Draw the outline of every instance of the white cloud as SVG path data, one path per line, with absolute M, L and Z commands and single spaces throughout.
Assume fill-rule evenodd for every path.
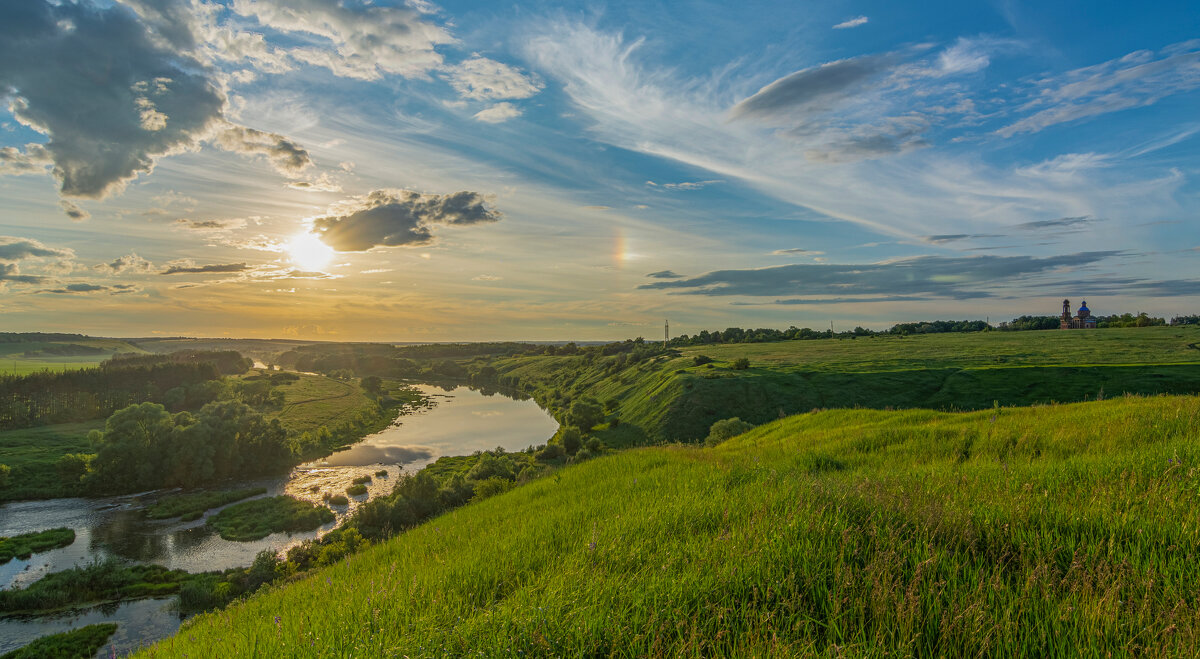
M 386 74 L 394 74 L 408 77 L 421 76 L 442 64 L 442 55 L 435 50 L 437 45 L 454 43 L 454 39 L 445 29 L 428 21 L 421 11 L 409 7 L 381 6 L 359 1 L 314 0 L 233 0 L 232 9 L 243 16 L 254 17 L 264 26 L 298 35 L 312 35 L 326 39 L 327 45 L 297 47 L 288 51 L 293 59 L 329 69 L 336 75 L 371 80 L 377 79 Z
M 478 112 L 473 115 L 476 120 L 488 123 L 501 123 L 521 115 L 521 110 L 508 102 L 501 102 Z
M 1137 51 L 1117 59 L 1036 81 L 1029 92 L 1033 97 L 1021 110 L 1036 112 L 998 130 L 997 134 L 1008 138 L 1021 133 L 1034 133 L 1051 126 L 1127 109 L 1151 105 L 1168 96 L 1200 87 L 1200 39 L 1168 46 L 1158 53 Z
M 869 19 L 867 16 L 861 16 L 860 16 L 844 21 L 833 26 L 833 29 L 845 29 L 854 28 L 868 23 Z
M 526 76 L 517 69 L 506 64 L 482 57 L 475 57 L 452 68 L 450 74 L 450 84 L 462 97 L 475 100 L 523 99 L 537 94 L 543 87 L 543 83 L 535 76 Z

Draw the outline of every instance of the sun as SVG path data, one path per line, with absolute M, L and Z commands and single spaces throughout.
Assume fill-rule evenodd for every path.
M 327 266 L 334 256 L 334 250 L 323 242 L 315 235 L 311 233 L 304 233 L 294 236 L 286 245 L 286 250 L 293 265 L 307 271 L 317 271 Z

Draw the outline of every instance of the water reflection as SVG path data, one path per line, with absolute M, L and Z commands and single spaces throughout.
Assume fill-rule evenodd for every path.
M 324 459 L 296 467 L 287 477 L 225 484 L 224 488 L 265 487 L 269 496 L 285 493 L 319 503 L 325 494 L 342 494 L 355 478 L 370 476 L 366 495 L 351 497 L 347 506 L 332 506 L 339 521 L 368 499 L 388 493 L 401 473 L 414 471 L 445 455 L 462 455 L 498 447 L 511 451 L 546 442 L 558 425 L 527 396 L 495 390 L 472 390 L 464 387 L 416 385 L 437 404 L 397 419 L 394 425 Z M 0 588 L 24 587 L 47 573 L 111 557 L 197 572 L 248 566 L 262 549 L 279 551 L 330 531 L 337 521 L 307 533 L 278 533 L 253 542 L 225 542 L 205 525 L 205 521 L 147 520 L 143 510 L 164 492 L 97 499 L 64 499 L 10 503 L 0 506 L 0 537 L 63 526 L 77 531 L 73 545 L 0 565 Z M 179 626 L 178 616 L 170 611 L 169 602 L 146 600 L 58 615 L 32 618 L 0 618 L 0 653 L 21 646 L 40 636 L 98 622 L 115 621 L 121 625 L 112 642 L 120 653 L 174 632 Z

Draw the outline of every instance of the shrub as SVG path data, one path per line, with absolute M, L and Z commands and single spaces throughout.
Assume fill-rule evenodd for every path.
M 711 363 L 713 359 L 705 355 L 697 355 L 693 357 L 693 362 L 695 366 L 700 366 Z
M 736 417 L 726 419 L 720 420 L 712 424 L 710 428 L 710 432 L 705 441 L 706 446 L 714 446 L 728 439 L 745 432 L 753 428 L 753 424 L 747 423 Z
M 564 457 L 565 451 L 561 444 L 547 444 L 544 448 L 535 455 L 536 460 L 543 462 L 552 462 L 560 460 Z
M 570 427 L 564 427 L 560 432 L 560 442 L 566 454 L 573 455 L 578 452 L 582 445 L 582 436 L 578 428 Z
M 383 478 L 388 477 L 388 472 L 386 469 L 377 470 L 374 474 L 375 477 L 379 477 Z
M 742 357 L 734 360 L 731 367 L 735 370 L 745 370 L 749 368 L 750 364 L 749 359 L 744 357 Z
M 598 454 L 602 451 L 603 445 L 600 439 L 596 437 L 590 437 L 585 444 L 587 450 L 593 453 Z
M 339 506 L 346 506 L 349 504 L 349 500 L 345 495 L 331 495 L 327 500 L 330 505 Z
M 361 476 L 353 479 L 352 483 L 356 485 L 363 484 L 372 483 L 372 476 Z
M 368 491 L 365 485 L 361 483 L 357 483 L 352 485 L 346 489 L 346 493 L 352 496 L 358 496 L 365 495 Z
M 512 481 L 499 478 L 491 478 L 475 483 L 472 501 L 481 500 L 504 492 L 512 488 L 514 484 Z

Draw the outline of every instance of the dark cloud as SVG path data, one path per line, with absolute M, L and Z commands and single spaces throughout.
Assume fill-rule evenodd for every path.
M 210 138 L 223 148 L 246 155 L 265 155 L 278 170 L 292 176 L 310 163 L 303 148 L 281 136 L 231 124 L 225 119 L 226 97 L 202 64 L 185 49 L 195 45 L 189 26 L 195 21 L 188 4 L 163 0 L 129 0 L 134 10 L 122 5 L 24 0 L 0 4 L 0 92 L 17 120 L 48 137 L 45 145 L 27 145 L 23 152 L 10 147 L 0 152 L 0 173 L 17 174 L 35 172 L 49 164 L 64 196 L 100 199 L 121 191 L 128 181 L 151 171 L 159 157 L 196 148 Z
M 91 217 L 90 213 L 73 202 L 64 199 L 60 201 L 60 206 L 69 219 L 73 221 L 85 221 Z
M 819 305 L 853 303 L 905 302 L 933 300 L 937 298 L 921 296 L 880 296 L 871 297 L 811 299 L 803 298 L 778 299 L 770 302 L 771 305 Z M 757 306 L 761 303 L 743 302 L 735 302 L 731 304 L 739 306 Z M 992 297 L 986 293 L 977 293 L 976 297 Z
M 894 58 L 884 55 L 872 55 L 845 59 L 798 71 L 773 82 L 734 106 L 730 115 L 733 119 L 751 118 L 756 119 L 790 118 L 798 114 L 824 110 L 850 93 L 863 82 L 890 69 L 894 63 Z
M 1076 217 L 1066 217 L 1055 219 L 1028 222 L 1016 225 L 1017 228 L 1028 230 L 1053 229 L 1076 229 L 1096 221 L 1088 216 L 1078 216 Z
M 952 242 L 967 240 L 1004 237 L 1003 235 L 995 234 L 940 234 L 919 237 L 921 241 L 930 244 L 940 245 Z
M 14 262 L 30 258 L 53 258 L 68 259 L 74 257 L 74 252 L 69 249 L 48 247 L 36 240 L 9 236 L 0 236 L 0 261 Z
M 1078 253 L 1046 258 L 986 255 L 963 257 L 924 256 L 873 264 L 799 264 L 748 270 L 731 270 L 715 271 L 693 278 L 644 284 L 639 289 L 664 289 L 680 294 L 720 296 L 734 295 L 757 296 L 801 295 L 810 296 L 832 296 L 863 295 L 875 296 L 914 295 L 956 299 L 988 295 L 983 289 L 1061 267 L 1087 265 L 1121 253 L 1116 251 Z
M 780 249 L 772 251 L 771 254 L 779 256 L 786 255 L 822 255 L 826 252 L 799 248 L 787 248 L 785 249 Z
M 312 162 L 307 151 L 296 143 L 280 135 L 233 124 L 227 124 L 215 134 L 215 142 L 220 148 L 245 155 L 260 155 L 265 157 L 279 173 L 288 176 L 297 176 L 310 166 Z
M 189 260 L 188 262 L 184 262 L 169 264 L 160 274 L 166 275 L 179 274 L 225 273 L 234 273 L 243 272 L 249 269 L 249 266 L 245 263 L 193 265 Z
M 20 274 L 18 265 L 14 263 L 0 263 L 0 283 L 7 282 L 11 282 L 29 284 L 35 284 L 43 282 L 47 279 L 45 276 L 35 275 L 24 275 Z
M 68 294 L 77 295 L 99 293 L 109 293 L 115 295 L 133 292 L 140 290 L 137 286 L 129 284 L 103 285 L 81 282 L 77 283 L 68 284 L 60 288 L 37 291 L 39 293 Z
M 660 279 L 677 279 L 685 277 L 670 270 L 657 271 L 659 272 L 648 273 L 645 277 Z
M 378 246 L 406 246 L 427 244 L 433 241 L 433 226 L 438 225 L 469 225 L 499 221 L 502 216 L 500 212 L 489 207 L 480 193 L 464 191 L 445 195 L 425 194 L 404 190 L 376 190 L 365 196 L 346 201 L 336 207 L 336 213 L 313 220 L 313 231 L 328 245 L 339 251 L 348 252 L 365 251 Z
M 28 0 L 4 3 L 0 16 L 0 85 L 8 90 L 12 110 L 17 119 L 50 137 L 46 145 L 64 195 L 97 198 L 119 190 L 140 172 L 151 171 L 156 157 L 192 147 L 220 116 L 226 101 L 218 88 L 201 74 L 198 62 L 156 44 L 134 14 L 124 7 Z

